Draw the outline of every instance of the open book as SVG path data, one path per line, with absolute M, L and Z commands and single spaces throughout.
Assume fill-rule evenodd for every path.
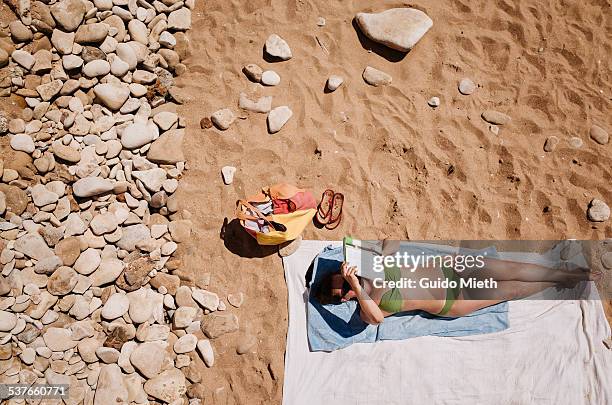
M 372 273 L 373 264 L 375 256 L 382 256 L 382 245 L 380 241 L 364 241 L 355 239 L 347 236 L 343 240 L 344 261 L 348 263 L 351 266 L 357 267 L 357 275 L 364 276 Z

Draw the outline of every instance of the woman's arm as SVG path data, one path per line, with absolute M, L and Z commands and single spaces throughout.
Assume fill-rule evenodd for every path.
M 357 267 L 350 267 L 345 263 L 343 263 L 341 269 L 341 274 L 348 283 L 355 294 L 360 306 L 360 316 L 365 323 L 378 325 L 384 321 L 384 314 L 378 306 L 376 302 L 365 292 L 359 282 L 359 280 L 356 275 Z

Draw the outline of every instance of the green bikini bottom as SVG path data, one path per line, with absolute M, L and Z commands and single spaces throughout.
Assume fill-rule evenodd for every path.
M 442 270 L 445 277 L 448 281 L 453 281 L 457 282 L 457 287 L 453 288 L 447 288 L 445 303 L 442 309 L 437 315 L 444 316 L 449 312 L 457 298 L 459 297 L 461 290 L 459 282 L 460 277 L 449 267 L 443 267 Z M 389 290 L 384 293 L 379 304 L 379 308 L 389 313 L 397 313 L 402 311 L 403 299 L 399 288 L 396 287 Z M 385 276 L 385 281 L 399 281 L 401 277 L 401 272 L 399 268 L 395 267 L 391 267 L 384 270 Z

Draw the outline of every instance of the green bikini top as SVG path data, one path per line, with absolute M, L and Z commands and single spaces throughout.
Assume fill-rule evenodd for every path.
M 380 309 L 389 313 L 394 313 L 401 312 L 403 304 L 403 298 L 400 290 L 397 286 L 384 293 L 378 306 Z M 401 270 L 397 267 L 387 267 L 384 269 L 385 281 L 393 281 L 398 282 L 401 278 Z

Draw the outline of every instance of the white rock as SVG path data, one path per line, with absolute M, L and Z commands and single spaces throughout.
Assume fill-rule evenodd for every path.
M 221 170 L 224 183 L 227 185 L 231 184 L 233 181 L 234 176 L 237 169 L 235 167 L 231 166 L 224 166 Z
M 193 300 L 197 302 L 201 306 L 205 309 L 212 311 L 216 311 L 219 304 L 219 298 L 217 294 L 204 290 L 197 288 L 193 290 L 192 295 Z
M 402 52 L 407 52 L 414 47 L 417 43 L 433 25 L 433 21 L 423 12 L 419 10 L 411 8 L 394 8 L 377 13 L 358 13 L 356 16 L 356 21 L 363 33 L 372 40 Z
M 430 98 L 428 102 L 428 105 L 433 108 L 436 108 L 440 106 L 440 101 L 439 97 L 435 97 Z
M 90 224 L 92 231 L 95 235 L 101 235 L 114 232 L 117 228 L 118 222 L 116 217 L 110 212 L 106 212 L 98 215 L 94 217 Z
M 265 43 L 265 49 L 266 53 L 273 57 L 277 58 L 281 60 L 288 60 L 292 58 L 292 53 L 290 48 L 286 41 L 276 34 L 271 34 L 267 39 Z
M 79 273 L 84 275 L 88 275 L 94 272 L 99 266 L 101 262 L 101 256 L 99 251 L 92 248 L 88 248 L 80 254 L 74 265 L 74 269 Z
M 34 66 L 35 60 L 33 56 L 28 52 L 21 50 L 16 50 L 11 54 L 11 58 L 18 64 L 27 70 L 29 70 Z
M 196 349 L 196 345 L 198 340 L 196 336 L 192 334 L 186 334 L 178 339 L 175 343 L 173 347 L 175 353 L 179 354 L 188 353 Z
M 65 55 L 72 53 L 74 42 L 74 38 L 75 34 L 71 32 L 68 33 L 58 29 L 54 29 L 52 33 L 51 39 L 51 43 L 60 54 Z
M 118 43 L 116 50 L 116 54 L 118 57 L 129 65 L 129 69 L 132 70 L 136 68 L 138 62 L 138 58 L 134 49 L 134 48 L 127 43 Z
M 128 29 L 131 39 L 148 46 L 149 40 L 149 33 L 146 25 L 142 22 L 136 19 L 132 19 L 128 24 Z
M 63 352 L 76 347 L 78 342 L 72 339 L 72 332 L 68 329 L 64 328 L 50 327 L 43 335 L 43 339 L 46 346 L 50 349 L 55 352 Z
M 119 110 L 128 98 L 130 93 L 129 88 L 117 83 L 105 83 L 103 84 L 99 84 L 94 87 L 94 93 L 106 107 L 114 111 Z M 120 56 L 122 60 L 126 60 Z
M 151 316 L 153 311 L 152 292 L 150 289 L 141 288 L 126 295 L 129 300 L 129 314 L 130 318 L 134 323 L 138 324 L 146 322 Z
M 154 169 L 147 170 L 141 171 L 136 171 L 132 172 L 132 176 L 140 180 L 149 191 L 155 192 L 159 192 L 163 183 L 166 179 L 166 170 L 159 168 Z
M 130 355 L 130 361 L 134 368 L 136 369 L 146 377 L 151 378 L 155 377 L 161 370 L 164 361 L 165 353 L 165 349 L 162 344 L 155 342 L 147 342 L 139 345 Z
M 215 112 L 211 115 L 211 120 L 219 129 L 224 130 L 228 129 L 230 125 L 234 122 L 235 118 L 234 114 L 231 110 L 226 108 L 227 109 L 222 109 Z
M 165 111 L 157 113 L 153 117 L 153 121 L 158 125 L 161 130 L 165 131 L 171 128 L 178 120 L 178 116 L 176 113 Z
M 273 134 L 281 130 L 281 129 L 287 122 L 291 118 L 293 114 L 292 110 L 287 106 L 280 106 L 271 110 L 268 115 L 267 120 L 269 133 Z
M 35 149 L 35 145 L 33 139 L 28 135 L 23 134 L 19 134 L 11 137 L 10 142 L 11 148 L 17 151 L 21 151 L 27 153 L 32 153 Z
M 92 77 L 102 76 L 106 75 L 110 72 L 111 68 L 110 63 L 105 60 L 94 60 L 87 63 L 83 68 L 83 73 L 87 76 L 91 78 Z
M 113 183 L 111 180 L 98 177 L 86 177 L 76 181 L 73 185 L 73 192 L 75 196 L 80 197 L 90 197 L 95 196 L 109 192 L 113 190 Z
M 279 84 L 280 84 L 281 79 L 279 75 L 275 72 L 270 70 L 262 72 L 262 76 L 261 79 L 261 83 L 268 86 L 275 86 Z
M 142 224 L 136 224 L 122 228 L 122 235 L 121 239 L 117 243 L 117 247 L 126 251 L 130 252 L 136 249 L 136 243 L 142 240 L 150 239 L 150 233 L 149 229 L 146 225 Z
M 109 320 L 113 320 L 122 316 L 128 311 L 129 307 L 129 300 L 125 294 L 117 293 L 111 295 L 107 301 L 104 305 L 101 312 L 102 317 Z
M 120 353 L 119 351 L 113 348 L 109 347 L 105 347 L 101 346 L 96 349 L 96 354 L 99 359 L 104 363 L 108 364 L 117 363 Z
M 165 31 L 161 33 L 158 43 L 159 42 L 162 46 L 172 49 L 176 44 L 176 38 L 170 32 L 166 31 Z
M 344 80 L 341 76 L 336 75 L 331 75 L 328 79 L 326 85 L 328 90 L 332 92 L 336 90 L 338 88 L 343 84 Z
M 116 405 L 125 405 L 129 404 L 129 394 L 121 370 L 117 364 L 105 364 L 100 367 L 100 372 L 98 377 L 93 401 L 93 405 L 107 405 L 111 404 Z
M 114 76 L 119 77 L 123 77 L 129 70 L 129 65 L 118 57 L 116 57 L 113 61 L 110 66 L 110 71 Z M 131 90 L 131 85 L 130 87 L 130 92 Z
M 34 203 L 37 207 L 42 207 L 47 205 L 56 203 L 58 199 L 58 195 L 52 192 L 47 190 L 45 186 L 41 184 L 38 184 L 32 187 L 31 192 L 32 199 Z
M 607 221 L 610 217 L 610 209 L 608 205 L 604 201 L 597 199 L 593 199 L 590 203 L 587 212 L 588 219 L 593 222 L 603 222 Z
M 17 317 L 14 313 L 5 311 L 0 311 L 0 332 L 7 332 L 12 330 L 16 326 L 17 322 Z
M 168 28 L 172 30 L 183 31 L 187 30 L 191 28 L 191 11 L 187 8 L 183 7 L 179 9 L 170 13 L 168 17 Z
M 376 87 L 390 84 L 392 81 L 392 77 L 386 73 L 379 70 L 368 65 L 363 71 L 362 76 L 365 82 L 371 85 Z
M 463 78 L 460 82 L 458 88 L 461 94 L 465 95 L 469 95 L 473 94 L 476 89 L 476 85 L 475 84 L 471 79 L 467 78 Z
M 124 147 L 130 149 L 134 149 L 139 148 L 153 141 L 157 134 L 152 128 L 152 126 L 140 123 L 133 123 L 126 127 L 123 131 L 121 138 L 121 142 Z
M 197 308 L 193 307 L 186 306 L 182 306 L 177 308 L 173 316 L 173 323 L 175 328 L 180 329 L 185 328 L 191 324 L 195 318 L 197 314 Z
M 163 372 L 147 381 L 144 386 L 145 392 L 149 395 L 165 402 L 174 404 L 181 400 L 181 397 L 186 393 L 186 380 L 184 375 L 179 369 L 172 368 Z
M 202 339 L 197 342 L 197 349 L 202 359 L 208 368 L 214 366 L 214 352 L 210 342 L 208 339 Z
M 96 287 L 110 283 L 116 280 L 124 269 L 124 264 L 120 260 L 112 258 L 108 258 L 106 259 L 102 259 L 98 268 L 91 277 L 92 281 L 92 286 Z
M 29 257 L 37 260 L 41 260 L 47 258 L 55 256 L 53 252 L 47 245 L 43 238 L 38 234 L 31 233 L 27 233 L 19 238 L 14 242 L 14 250 L 22 253 Z
M 71 54 L 67 55 L 64 55 L 62 59 L 62 64 L 65 70 L 71 70 L 79 68 L 83 65 L 84 62 L 82 58 L 76 55 L 72 55 Z
M 239 98 L 239 107 L 245 110 L 258 113 L 265 113 L 270 112 L 273 98 L 272 96 L 264 96 L 260 97 L 257 101 L 253 101 L 249 99 L 245 92 L 241 92 Z

